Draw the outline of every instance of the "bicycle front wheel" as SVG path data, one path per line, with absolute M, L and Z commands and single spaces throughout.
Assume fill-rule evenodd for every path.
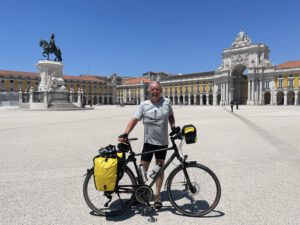
M 207 214 L 213 210 L 217 205 L 220 199 L 221 193 L 221 187 L 218 179 L 216 175 L 208 168 L 200 164 L 186 164 L 184 169 L 180 166 L 174 169 L 168 178 L 167 189 L 169 198 L 173 206 L 179 211 L 185 215 L 198 217 Z
M 100 191 L 96 190 L 94 180 L 94 171 L 92 168 L 87 175 L 84 181 L 83 188 L 83 192 L 85 200 L 88 205 L 93 211 L 102 216 L 115 216 L 120 214 L 127 210 L 130 206 L 133 200 L 134 186 L 136 185 L 136 181 L 134 176 L 131 170 L 127 167 L 125 167 L 124 173 L 118 184 L 118 185 L 115 191 Z

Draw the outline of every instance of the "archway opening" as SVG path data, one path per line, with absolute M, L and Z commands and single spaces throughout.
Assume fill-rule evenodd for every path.
M 191 105 L 194 105 L 194 95 L 191 95 Z
M 231 73 L 231 77 L 232 81 L 231 90 L 228 90 L 231 92 L 232 98 L 233 101 L 239 104 L 247 104 L 248 99 L 249 101 L 248 90 L 248 70 L 246 66 L 242 64 L 237 64 L 233 69 Z
M 202 98 L 203 105 L 206 105 L 206 95 L 203 95 Z
M 269 105 L 271 102 L 271 96 L 270 92 L 266 92 L 264 95 L 264 103 L 265 105 Z
M 294 91 L 289 91 L 287 94 L 287 105 L 294 105 L 295 103 L 295 95 Z
M 188 105 L 188 96 L 186 95 L 185 97 L 184 104 L 187 105 Z
M 178 103 L 178 96 L 175 96 L 174 103 L 176 106 Z
M 283 105 L 284 103 L 284 93 L 282 92 L 278 92 L 277 95 L 277 105 Z
M 180 96 L 180 105 L 183 105 L 183 96 Z
M 221 99 L 221 94 L 218 94 L 217 97 L 217 105 L 220 105 Z
M 200 105 L 200 95 L 197 95 L 196 98 L 196 105 Z
M 174 105 L 173 98 L 173 96 L 169 96 L 171 97 L 169 98 L 172 104 L 173 105 Z
M 213 95 L 211 94 L 210 93 L 208 99 L 209 97 L 209 105 L 213 105 Z

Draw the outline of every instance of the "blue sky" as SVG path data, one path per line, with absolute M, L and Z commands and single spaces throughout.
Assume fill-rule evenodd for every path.
M 230 47 L 236 34 L 242 29 L 249 35 L 253 43 L 265 43 L 271 48 L 270 61 L 276 65 L 289 60 L 300 60 L 300 1 L 294 0 L 277 1 L 265 0 L 240 1 L 234 0 L 219 1 L 215 0 L 125 0 L 54 0 L 50 1 L 32 0 L 0 0 L 1 11 L 0 16 L 0 70 L 9 70 L 37 72 L 36 63 L 43 58 L 39 40 L 44 39 L 49 41 L 51 33 L 56 33 L 56 44 L 62 51 L 64 67 L 64 74 L 73 75 L 88 74 L 109 76 L 113 73 L 123 76 L 139 76 L 148 71 L 175 73 L 188 73 L 210 71 L 215 70 L 220 64 L 223 50 Z

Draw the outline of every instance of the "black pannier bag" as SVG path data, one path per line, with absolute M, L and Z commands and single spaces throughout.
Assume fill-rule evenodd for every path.
M 191 125 L 186 125 L 182 127 L 182 133 L 185 138 L 186 144 L 191 144 L 196 143 L 197 139 L 197 133 L 196 128 L 195 126 L 190 124 Z

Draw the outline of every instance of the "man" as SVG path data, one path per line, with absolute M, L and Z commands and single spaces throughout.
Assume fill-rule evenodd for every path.
M 232 99 L 230 103 L 231 108 L 231 112 L 233 112 L 233 106 L 234 104 Z
M 173 110 L 169 99 L 165 98 L 161 96 L 162 90 L 161 86 L 159 82 L 152 82 L 149 86 L 149 93 L 150 99 L 145 101 L 140 104 L 136 113 L 134 117 L 130 120 L 124 133 L 119 136 L 119 141 L 123 143 L 129 134 L 140 120 L 143 119 L 144 127 L 144 143 L 143 152 L 147 152 L 168 147 L 168 121 L 172 129 L 175 128 L 175 120 Z M 157 179 L 156 186 L 156 193 L 154 197 L 154 206 L 158 209 L 162 207 L 160 193 L 164 177 L 164 173 Z M 141 158 L 141 162 L 143 165 L 145 172 L 147 172 L 151 161 L 153 156 L 153 152 L 149 154 L 143 154 Z M 165 161 L 166 155 L 166 151 L 155 152 L 156 164 L 163 166 Z
M 51 49 L 55 50 L 53 49 L 56 48 L 55 42 L 54 37 L 55 39 L 55 35 L 52 33 L 49 43 L 49 47 L 51 51 Z

